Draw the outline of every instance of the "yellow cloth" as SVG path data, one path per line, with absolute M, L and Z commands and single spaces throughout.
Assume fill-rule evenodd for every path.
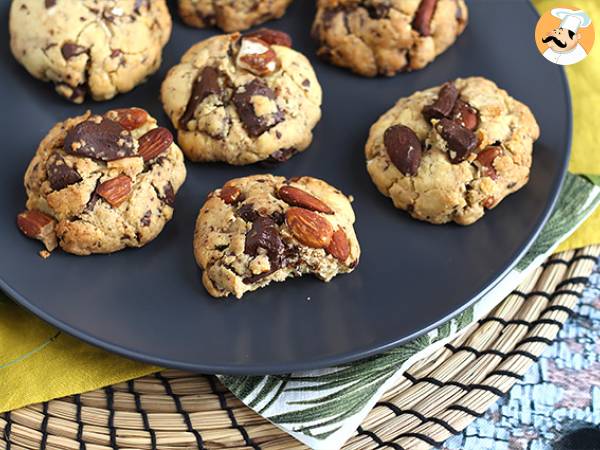
M 51 327 L 0 295 L 0 412 L 15 409 L 25 405 L 92 390 L 154 372 L 159 368 L 131 361 L 90 346 Z M 594 138 L 600 127 L 600 115 L 597 110 L 600 100 L 600 50 L 595 48 L 585 61 L 567 69 L 572 91 L 574 111 L 574 141 L 573 154 L 570 170 L 575 173 L 600 174 L 600 153 Z M 598 212 L 565 243 L 562 248 L 573 248 L 600 242 L 600 212 Z M 600 20 L 600 2 L 587 1 L 584 6 L 593 19 Z M 560 5 L 562 1 L 538 0 L 535 5 L 543 12 Z M 52 383 L 46 383 L 45 379 L 52 379 Z

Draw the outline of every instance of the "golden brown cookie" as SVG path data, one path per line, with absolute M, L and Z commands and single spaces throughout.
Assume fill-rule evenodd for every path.
M 292 0 L 178 0 L 179 12 L 182 19 L 188 25 L 201 28 L 209 26 L 216 26 L 227 32 L 241 31 L 270 20 L 282 17 Z
M 52 82 L 59 94 L 76 103 L 81 103 L 88 94 L 95 100 L 108 100 L 120 93 L 128 92 L 157 70 L 161 62 L 162 50 L 170 36 L 172 24 L 165 0 L 14 0 L 11 5 L 9 26 L 12 53 L 31 75 L 39 79 Z
M 42 240 L 50 252 L 59 245 L 65 251 L 80 255 L 115 252 L 126 247 L 141 247 L 155 238 L 172 217 L 175 197 L 186 176 L 183 156 L 168 130 L 157 126 L 156 120 L 139 108 L 111 110 L 102 116 L 89 113 L 58 123 L 42 141 L 26 172 L 24 181 L 27 194 L 27 210 L 18 216 L 17 223 L 22 232 L 30 237 Z
M 529 108 L 487 79 L 473 77 L 449 82 L 440 87 L 431 88 L 401 99 L 372 126 L 365 150 L 368 170 L 374 183 L 383 194 L 391 198 L 396 207 L 405 210 L 414 218 L 437 224 L 453 221 L 463 225 L 471 224 L 481 218 L 486 210 L 494 207 L 509 194 L 518 190 L 527 183 L 532 160 L 532 146 L 539 136 L 539 127 Z
M 325 182 L 311 177 L 302 177 L 290 179 L 268 175 L 257 175 L 228 181 L 222 188 L 211 193 L 201 210 L 197 220 L 194 238 L 194 249 L 196 260 L 203 271 L 203 284 L 213 297 L 224 297 L 232 294 L 239 298 L 245 293 L 266 286 L 272 281 L 283 281 L 288 278 L 311 274 L 326 282 L 338 274 L 351 272 L 357 265 L 360 254 L 360 249 L 353 227 L 355 217 L 348 197 Z
M 285 161 L 293 155 L 306 149 L 312 141 L 312 131 L 321 116 L 322 92 L 314 71 L 306 57 L 289 47 L 291 40 L 285 33 L 272 30 L 262 30 L 242 37 L 239 33 L 215 36 L 199 43 L 186 52 L 180 63 L 171 69 L 162 85 L 161 96 L 164 108 L 178 132 L 178 143 L 191 161 L 224 161 L 230 164 L 243 165 L 265 160 Z
M 318 55 L 336 65 L 347 68 L 361 75 L 371 77 L 378 75 L 392 76 L 400 71 L 409 71 L 423 68 L 449 47 L 465 29 L 468 18 L 467 8 L 463 0 L 317 0 L 317 13 L 312 30 L 313 37 L 319 42 Z

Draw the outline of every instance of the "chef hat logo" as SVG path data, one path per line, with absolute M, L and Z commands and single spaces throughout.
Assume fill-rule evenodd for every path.
M 569 7 L 558 7 L 552 9 L 541 16 L 535 31 L 535 42 L 538 49 L 545 59 L 555 64 L 562 65 L 569 65 L 577 63 L 586 58 L 592 49 L 594 41 L 594 27 L 592 19 L 584 9 Z

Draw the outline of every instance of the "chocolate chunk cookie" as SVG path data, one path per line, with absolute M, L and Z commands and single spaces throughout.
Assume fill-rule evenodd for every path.
M 312 31 L 313 36 L 319 43 L 318 55 L 336 65 L 347 68 L 361 75 L 371 77 L 378 75 L 392 76 L 400 71 L 409 71 L 423 68 L 448 48 L 465 29 L 468 17 L 467 8 L 463 0 L 317 0 L 318 8 Z
M 58 123 L 42 141 L 26 172 L 24 181 L 27 194 L 26 210 L 18 216 L 17 223 L 22 232 L 29 237 L 42 240 L 49 251 L 59 246 L 65 251 L 79 255 L 114 252 L 127 247 L 141 247 L 155 238 L 172 217 L 175 197 L 186 176 L 183 154 L 173 142 L 173 137 L 167 129 L 157 126 L 156 120 L 139 108 L 111 110 L 102 116 L 89 113 Z
M 10 12 L 10 33 L 12 54 L 36 78 L 54 83 L 57 93 L 76 103 L 81 103 L 88 94 L 95 100 L 108 100 L 120 93 L 129 91 L 142 82 L 159 68 L 163 48 L 169 38 L 172 24 L 165 0 L 13 0 Z
M 282 17 L 292 0 L 179 0 L 179 12 L 183 21 L 188 25 L 198 27 L 216 26 L 227 32 L 241 31 L 269 20 Z
M 461 79 L 402 98 L 372 126 L 365 150 L 368 171 L 379 191 L 392 199 L 395 206 L 406 211 L 414 218 L 438 224 L 454 221 L 459 224 L 469 225 L 481 218 L 486 210 L 494 207 L 509 194 L 518 190 L 527 183 L 532 161 L 532 146 L 539 136 L 539 128 L 533 115 L 527 106 L 514 99 L 492 82 L 480 77 Z
M 238 166 L 265 160 L 284 161 L 296 153 L 305 150 L 312 141 L 312 130 L 321 117 L 322 91 L 312 67 L 306 57 L 290 48 L 291 40 L 287 34 L 277 31 L 264 29 L 245 36 L 237 33 L 212 37 L 195 45 L 185 53 L 180 64 L 171 69 L 163 83 L 161 92 L 164 109 L 178 131 L 178 141 L 187 157 L 194 161 L 224 161 Z
M 338 274 L 351 272 L 357 266 L 360 250 L 353 228 L 355 217 L 348 197 L 323 181 L 308 176 L 290 179 L 268 175 L 257 175 L 228 181 L 222 188 L 211 193 L 201 210 L 196 223 L 194 246 L 196 261 L 203 270 L 203 284 L 213 297 L 224 297 L 232 294 L 240 299 L 244 293 L 266 286 L 272 281 L 283 281 L 288 278 L 311 274 L 327 282 Z

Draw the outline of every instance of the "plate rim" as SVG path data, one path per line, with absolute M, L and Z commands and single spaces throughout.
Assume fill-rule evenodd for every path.
M 207 365 L 203 363 L 187 363 L 160 357 L 153 357 L 119 345 L 104 341 L 71 325 L 67 324 L 40 309 L 15 290 L 0 275 L 0 289 L 9 297 L 44 321 L 64 332 L 94 346 L 118 355 L 148 364 L 207 374 L 240 375 L 272 375 L 326 368 L 353 362 L 384 352 L 420 337 L 456 316 L 486 295 L 506 277 L 531 247 L 548 221 L 557 201 L 568 171 L 568 165 L 572 151 L 573 129 L 573 117 L 572 98 L 565 67 L 558 67 L 566 99 L 567 119 L 567 141 L 559 176 L 552 187 L 548 202 L 543 212 L 542 218 L 527 241 L 495 280 L 454 311 L 418 331 L 398 339 L 363 350 L 344 353 L 312 360 L 308 362 L 278 363 L 269 365 L 261 364 L 229 364 Z M 526 1 L 535 16 L 540 17 L 531 0 Z

